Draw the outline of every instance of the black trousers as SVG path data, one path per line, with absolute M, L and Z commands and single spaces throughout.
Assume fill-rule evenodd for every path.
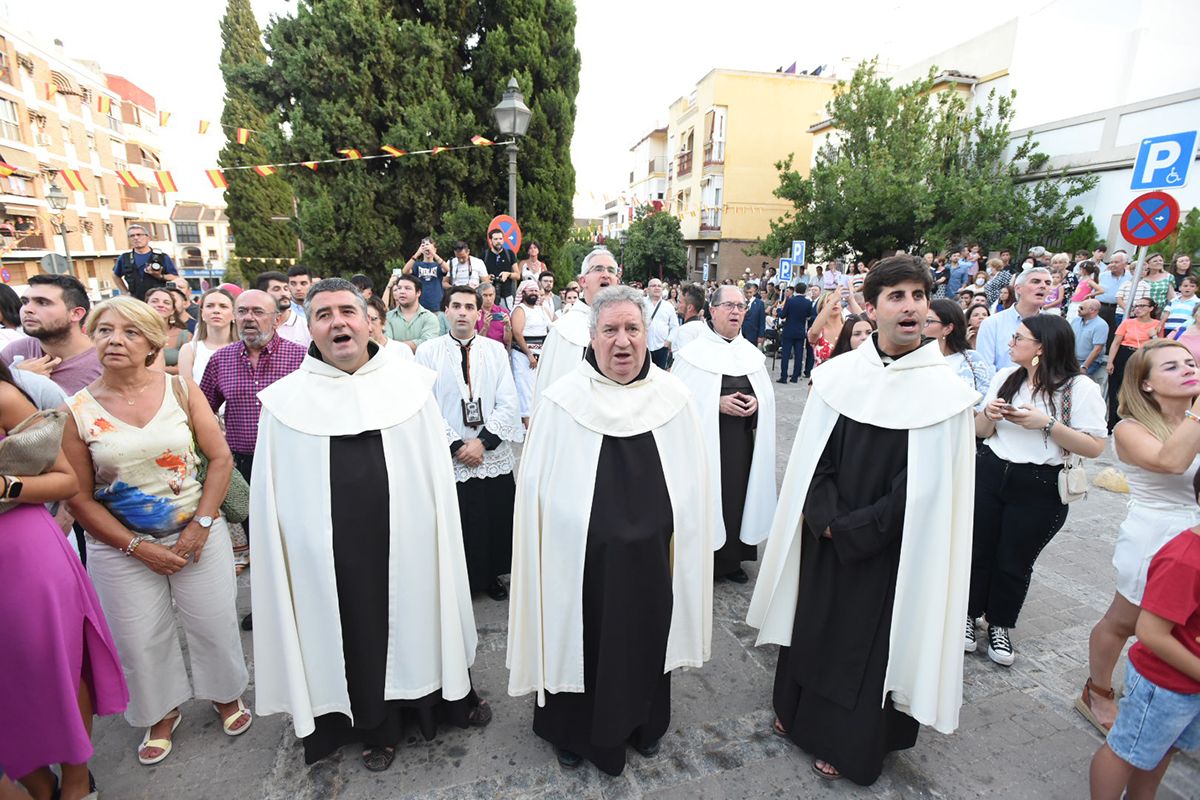
M 1111 346 L 1117 326 L 1116 321 L 1116 315 L 1117 307 L 1115 303 L 1109 303 L 1101 302 L 1098 316 L 1108 324 L 1108 334 L 1105 349 L 1105 354 Z
M 248 454 L 232 453 L 235 467 L 248 483 L 250 482 L 254 457 L 253 453 Z M 242 523 L 248 541 L 250 537 L 250 520 L 249 517 Z
M 1035 562 L 1039 554 L 1066 522 L 1069 506 L 1060 501 L 1057 484 L 1060 467 L 1010 463 L 1001 459 L 985 445 L 980 447 L 977 460 L 974 516 L 974 533 L 968 613 L 974 620 L 986 614 L 989 625 L 1014 628 L 1026 597 Z
M 1137 349 L 1123 345 L 1117 348 L 1117 353 L 1113 363 L 1113 370 L 1108 379 L 1108 410 L 1107 425 L 1110 435 L 1120 419 L 1118 412 L 1119 399 L 1118 395 L 1123 382 L 1123 375 L 1128 361 Z
M 792 379 L 797 379 L 804 370 L 803 351 L 801 347 L 801 337 L 782 336 L 781 341 L 781 371 L 780 378 L 786 381 L 789 377 L 788 372 L 789 362 L 794 354 L 795 360 L 795 366 L 791 374 Z
M 669 348 L 665 346 L 656 350 L 653 350 L 649 353 L 653 363 L 661 369 L 667 369 L 668 363 Z

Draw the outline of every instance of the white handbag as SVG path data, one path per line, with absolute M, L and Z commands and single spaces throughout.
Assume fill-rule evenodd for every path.
M 1058 487 L 1060 499 L 1064 505 L 1086 497 L 1088 490 L 1088 480 L 1081 456 L 1069 452 L 1064 449 L 1064 462 L 1058 477 Z M 1067 384 L 1063 397 L 1063 418 L 1061 423 L 1070 428 L 1072 386 L 1074 379 Z

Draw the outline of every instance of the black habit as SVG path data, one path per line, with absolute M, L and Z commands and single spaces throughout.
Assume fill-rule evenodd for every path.
M 827 762 L 856 784 L 869 785 L 878 779 L 886 753 L 915 745 L 919 723 L 894 708 L 890 696 L 882 702 L 906 498 L 908 431 L 880 428 L 841 417 L 837 420 L 819 460 L 804 504 L 798 603 L 790 647 L 780 648 L 773 695 L 774 710 L 790 738 L 802 749 Z M 832 538 L 821 537 L 828 526 Z
M 758 416 L 756 411 L 750 417 L 741 417 L 719 414 L 719 435 L 721 484 L 723 519 L 726 536 L 724 545 L 714 553 L 714 576 L 719 577 L 731 574 L 741 569 L 741 562 L 757 560 L 757 547 L 739 541 L 753 455 Z M 727 376 L 722 376 L 721 397 L 739 393 L 755 396 L 748 376 Z
M 312 764 L 347 744 L 361 744 L 365 747 L 396 746 L 404 736 L 407 724 L 415 723 L 426 741 L 435 738 L 439 721 L 466 728 L 469 714 L 480 702 L 474 690 L 458 701 L 444 701 L 439 690 L 418 699 L 384 701 L 386 660 L 389 637 L 388 617 L 390 529 L 388 517 L 389 483 L 380 431 L 370 431 L 354 436 L 330 437 L 330 481 L 334 563 L 348 694 L 354 721 L 340 713 L 324 714 L 315 718 L 315 732 L 303 738 L 306 764 Z
M 663 674 L 673 603 L 670 551 L 674 525 L 671 504 L 653 432 L 627 437 L 604 436 L 600 450 L 585 553 L 583 584 L 583 621 L 584 693 L 546 693 L 545 707 L 534 707 L 534 733 L 556 746 L 580 755 L 608 774 L 619 775 L 625 767 L 627 743 L 643 748 L 663 737 L 670 722 L 670 674 Z

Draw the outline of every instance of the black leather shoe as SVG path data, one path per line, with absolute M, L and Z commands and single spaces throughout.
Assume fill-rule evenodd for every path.
M 650 758 L 658 754 L 661 744 L 661 738 L 646 746 L 635 746 L 635 750 L 644 757 Z
M 744 570 L 739 568 L 738 570 L 725 576 L 730 581 L 739 584 L 746 584 L 749 580 L 749 576 Z
M 788 381 L 784 378 L 781 378 L 777 380 L 777 383 L 779 383 L 783 384 L 787 382 Z
M 241 620 L 241 629 L 244 631 L 252 631 L 252 614 L 248 614 Z
M 497 577 L 486 590 L 489 597 L 496 601 L 503 601 L 509 597 L 509 592 L 502 582 Z
M 578 767 L 582 761 L 582 757 L 576 753 L 560 748 L 556 748 L 558 762 L 564 767 L 572 769 Z
M 792 383 L 797 383 L 798 379 L 794 377 L 792 378 L 791 378 L 789 382 Z

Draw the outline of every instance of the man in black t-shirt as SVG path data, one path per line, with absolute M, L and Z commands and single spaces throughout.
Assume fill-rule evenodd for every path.
M 516 285 L 521 275 L 516 266 L 516 254 L 504 247 L 504 234 L 498 229 L 494 228 L 488 232 L 489 248 L 483 258 L 486 269 L 497 289 L 497 301 L 511 311 Z
M 119 257 L 113 271 L 114 278 L 117 286 L 123 293 L 127 293 L 140 300 L 144 300 L 148 290 L 165 286 L 169 282 L 175 282 L 167 276 L 178 276 L 178 270 L 169 255 L 151 248 L 148 229 L 139 224 L 135 224 L 128 227 L 126 234 L 133 249 Z

